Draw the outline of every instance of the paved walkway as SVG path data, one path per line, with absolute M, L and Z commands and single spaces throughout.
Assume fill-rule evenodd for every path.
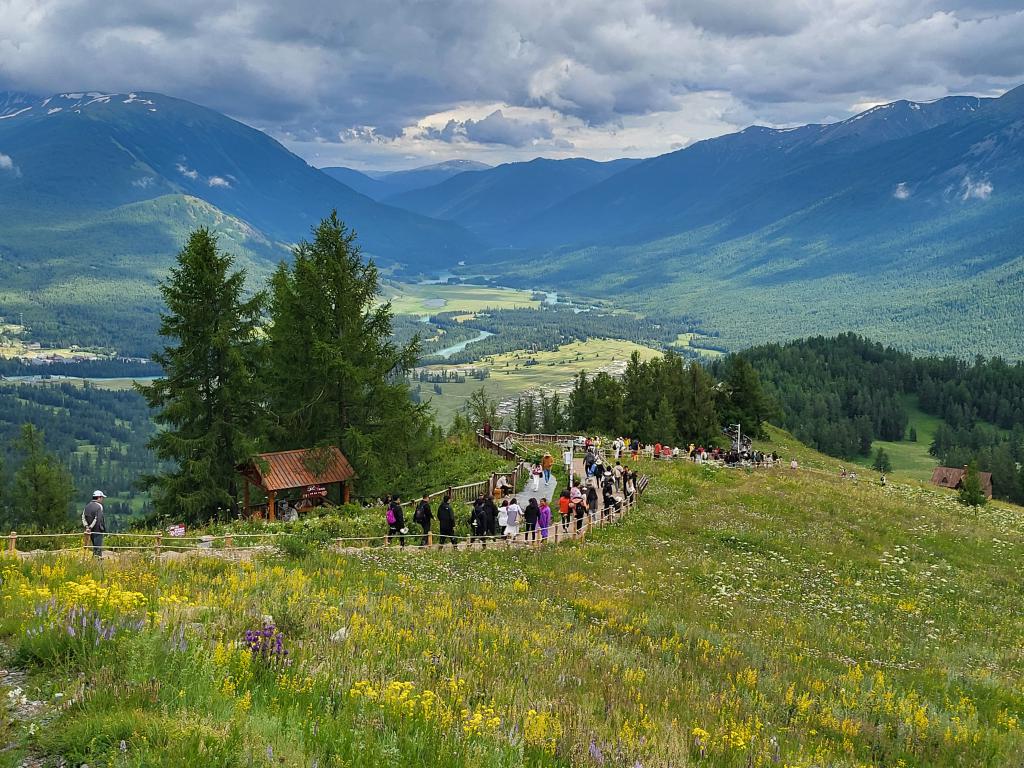
M 528 478 L 526 482 L 516 495 L 521 507 L 525 508 L 530 498 L 542 499 L 546 497 L 553 507 L 553 514 L 557 517 L 557 500 L 562 490 L 567 487 L 565 465 L 556 465 L 552 470 L 552 479 L 550 483 L 545 484 L 542 477 L 538 489 L 534 491 L 534 482 L 532 478 Z M 584 476 L 583 458 L 578 456 L 574 459 L 573 472 L 573 480 L 578 483 Z M 604 507 L 603 496 L 598 485 L 598 511 Z M 620 493 L 616 493 L 616 498 L 621 501 L 624 496 Z M 582 485 L 582 489 L 586 490 L 586 486 Z

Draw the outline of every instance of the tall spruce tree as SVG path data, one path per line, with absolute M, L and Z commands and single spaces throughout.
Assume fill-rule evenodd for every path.
M 757 437 L 762 436 L 762 424 L 772 413 L 772 402 L 763 390 L 758 373 L 744 357 L 736 355 L 730 359 L 725 384 L 721 391 L 723 397 L 720 404 L 721 413 L 731 423 L 740 423 L 743 433 Z
M 715 403 L 714 381 L 702 365 L 696 361 L 691 361 L 684 373 L 680 397 L 680 407 L 677 415 L 679 435 L 682 441 L 690 441 L 706 445 L 717 434 L 720 427 L 719 418 Z
M 175 469 L 147 479 L 158 513 L 192 521 L 211 519 L 219 508 L 230 509 L 237 503 L 239 484 L 236 465 L 253 455 L 256 445 L 253 437 L 259 427 L 255 367 L 260 317 L 265 298 L 262 293 L 245 299 L 245 270 L 232 271 L 233 258 L 218 249 L 216 237 L 205 227 L 192 232 L 169 277 L 160 288 L 167 310 L 161 317 L 160 335 L 171 342 L 153 358 L 163 367 L 164 375 L 149 385 L 136 387 L 155 411 L 155 421 L 164 427 L 150 442 L 150 447 L 161 460 L 174 463 Z
M 267 332 L 267 372 L 263 379 L 271 419 L 268 434 L 277 448 L 297 448 L 336 445 L 344 452 L 358 473 L 357 487 L 363 495 L 374 495 L 405 486 L 415 488 L 415 475 L 433 454 L 436 432 L 427 407 L 412 403 L 406 376 L 417 360 L 418 339 L 401 348 L 392 342 L 392 311 L 389 303 L 378 303 L 379 273 L 372 261 L 364 261 L 353 232 L 333 213 L 313 230 L 313 242 L 302 242 L 295 247 L 292 265 L 281 263 L 270 281 L 270 326 Z
M 69 473 L 45 447 L 43 432 L 30 424 L 23 424 L 20 436 L 15 445 L 21 456 L 21 462 L 14 478 L 14 496 L 13 503 L 18 523 L 42 530 L 62 530 L 68 527 L 70 520 L 69 509 L 74 488 Z

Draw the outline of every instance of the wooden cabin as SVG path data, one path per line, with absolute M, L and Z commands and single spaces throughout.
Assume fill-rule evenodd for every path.
M 933 471 L 932 480 L 932 484 L 942 487 L 958 490 L 962 487 L 963 480 L 966 474 L 967 468 L 953 468 L 940 466 Z M 990 472 L 978 472 L 982 488 L 987 498 L 992 499 L 992 476 Z

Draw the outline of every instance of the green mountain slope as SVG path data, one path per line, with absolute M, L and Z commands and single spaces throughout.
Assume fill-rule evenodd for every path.
M 26 218 L 8 208 L 0 209 L 0 316 L 11 317 L 23 312 L 32 339 L 66 345 L 72 343 L 113 347 L 127 353 L 147 355 L 154 350 L 160 302 L 156 288 L 190 230 L 205 225 L 218 233 L 222 247 L 237 257 L 239 265 L 246 267 L 254 280 L 264 277 L 276 261 L 287 257 L 288 250 L 240 220 L 195 197 L 178 194 L 132 203 L 104 211 L 86 211 L 58 216 L 42 224 L 37 218 Z
M 588 211 L 586 220 L 566 215 L 590 231 L 595 242 L 587 247 L 569 246 L 539 258 L 502 262 L 499 271 L 533 285 L 539 269 L 554 285 L 599 264 L 603 275 L 590 292 L 616 298 L 652 311 L 686 312 L 722 334 L 724 342 L 732 347 L 851 329 L 916 352 L 1024 356 L 1018 318 L 1024 310 L 1024 220 L 1019 216 L 1024 199 L 1024 90 L 1019 89 L 997 100 L 969 103 L 938 116 L 949 120 L 930 127 L 920 122 L 896 139 L 888 122 L 876 141 L 869 140 L 874 111 L 855 123 L 865 131 L 853 145 L 845 138 L 825 142 L 765 131 L 708 142 L 673 160 L 682 174 L 663 201 L 628 180 L 649 170 L 655 160 L 636 166 L 565 202 L 580 207 L 601 188 L 618 185 L 618 199 Z M 632 216 L 630 205 L 651 206 L 652 214 Z M 638 230 L 655 219 L 644 235 Z
M 516 241 L 522 236 L 520 230 L 531 218 L 582 190 L 593 186 L 636 164 L 635 160 L 625 159 L 601 163 L 581 158 L 554 160 L 539 158 L 528 162 L 506 164 L 487 170 L 461 173 L 439 184 L 387 198 L 388 203 L 434 218 L 453 221 L 491 242 L 501 245 Z
M 187 194 L 198 197 L 279 240 L 295 242 L 333 208 L 359 232 L 364 251 L 383 260 L 414 264 L 447 264 L 474 251 L 476 241 L 455 224 L 435 221 L 375 202 L 307 164 L 264 133 L 204 107 L 157 93 L 65 94 L 44 99 L 0 118 L 0 151 L 10 158 L 11 169 L 0 171 L 0 203 L 44 221 L 49 214 L 82 210 L 102 210 L 167 194 Z

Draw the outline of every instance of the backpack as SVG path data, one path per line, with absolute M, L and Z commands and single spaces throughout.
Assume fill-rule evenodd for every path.
M 413 518 L 413 522 L 422 525 L 425 521 L 425 517 L 424 502 L 421 501 L 417 506 Z
M 397 521 L 393 507 L 389 505 L 386 511 L 386 520 L 388 525 L 391 526 L 395 525 Z

